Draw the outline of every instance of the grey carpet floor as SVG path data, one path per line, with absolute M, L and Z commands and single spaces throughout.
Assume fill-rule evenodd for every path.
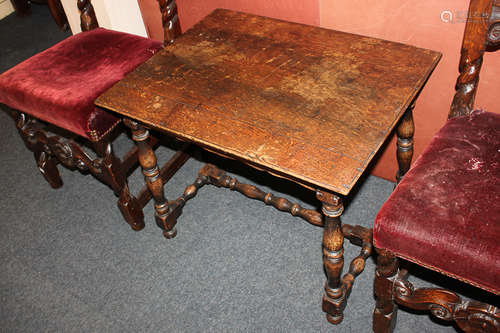
M 228 190 L 206 187 L 186 206 L 178 224 L 178 237 L 167 241 L 153 222 L 153 208 L 151 202 L 145 209 L 146 229 L 135 233 L 123 221 L 112 191 L 92 177 L 60 168 L 65 185 L 59 190 L 52 190 L 37 170 L 32 154 L 25 148 L 12 121 L 4 111 L 0 113 L 0 303 L 0 332 L 328 332 L 370 332 L 374 301 L 372 289 L 374 262 L 370 259 L 364 272 L 356 281 L 341 325 L 335 326 L 328 324 L 321 310 L 322 289 L 325 278 L 322 266 L 321 247 L 322 229 Z M 58 30 L 45 6 L 33 6 L 33 16 L 22 18 L 12 15 L 0 21 L 0 73 L 69 35 Z M 393 189 L 394 183 L 371 176 L 363 180 L 344 213 L 344 223 L 370 226 L 381 206 Z M 221 162 L 221 166 L 232 171 L 241 179 L 264 187 L 310 207 L 317 204 L 311 194 L 286 181 L 281 181 L 237 164 Z M 425 314 L 417 315 L 400 310 L 397 332 L 456 332 L 453 327 L 436 324 Z M 166 186 L 168 198 L 176 198 L 195 177 L 203 162 L 193 157 Z M 129 181 L 135 191 L 142 185 L 142 179 L 136 170 Z M 346 262 L 359 253 L 359 247 L 346 244 Z M 131 144 L 124 135 L 115 146 L 120 154 Z M 159 155 L 161 161 L 166 161 L 173 151 L 162 146 Z

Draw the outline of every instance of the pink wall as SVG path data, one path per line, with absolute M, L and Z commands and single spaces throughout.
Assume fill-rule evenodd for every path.
M 301 0 L 177 0 L 179 14 L 182 30 L 184 31 L 188 29 L 216 8 L 222 8 L 234 10 L 296 22 L 318 26 L 320 24 L 319 5 L 319 0 L 309 0 L 305 1 Z M 138 0 L 146 27 L 150 37 L 161 41 L 163 37 L 161 30 L 161 16 L 158 10 L 158 5 L 157 0 Z
M 464 25 L 464 20 L 468 7 L 469 0 L 412 1 L 408 0 L 381 0 L 368 2 L 364 0 L 224 0 L 177 0 L 182 28 L 186 30 L 214 9 L 219 7 L 247 12 L 282 19 L 391 40 L 439 51 L 444 54 L 441 61 L 418 100 L 414 113 L 416 127 L 415 142 L 415 156 L 419 155 L 437 130 L 445 123 L 454 91 L 454 86 L 458 73 L 458 64 Z M 500 82 L 500 51 L 495 54 L 487 54 L 485 58 L 485 69 L 481 74 L 479 90 L 475 106 L 500 113 L 500 108 L 495 108 L 495 100 Z M 393 138 L 377 161 L 373 171 L 375 175 L 393 180 L 397 167 L 395 160 L 395 143 Z M 151 37 L 162 39 L 160 16 L 156 0 L 138 0 L 142 8 L 149 8 L 148 13 L 144 14 L 146 24 L 151 32 Z M 442 11 L 450 11 L 454 16 L 453 22 L 446 23 L 441 20 Z
M 183 30 L 187 29 L 216 8 L 223 8 L 276 18 L 296 22 L 313 25 L 319 25 L 319 0 L 220 0 L 178 0 L 177 3 L 179 7 L 179 13 L 181 17 L 181 23 Z
M 409 44 L 442 52 L 443 57 L 418 100 L 414 112 L 414 118 L 416 127 L 415 142 L 415 156 L 418 156 L 427 145 L 434 134 L 445 122 L 453 96 L 455 82 L 458 75 L 458 66 L 462 38 L 465 23 L 463 19 L 467 14 L 469 0 L 412 1 L 408 0 L 379 0 L 368 5 L 365 0 L 320 0 L 320 24 L 324 27 L 376 37 Z M 495 100 L 500 82 L 500 52 L 494 54 L 487 54 L 485 58 L 485 69 L 481 72 L 481 76 L 478 95 L 476 101 L 476 107 L 498 112 L 500 109 L 495 107 Z M 396 172 L 395 155 L 395 141 L 394 138 L 380 158 L 374 169 L 374 174 L 392 180 Z M 446 23 L 441 20 L 441 13 L 446 10 L 454 14 L 454 22 Z

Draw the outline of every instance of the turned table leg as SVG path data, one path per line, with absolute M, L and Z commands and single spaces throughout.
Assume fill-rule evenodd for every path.
M 413 155 L 414 148 L 413 147 L 413 139 L 415 128 L 413 118 L 413 110 L 416 104 L 412 103 L 403 116 L 397 128 L 397 158 L 399 169 L 396 175 L 397 183 L 399 183 L 409 169 Z
M 176 218 L 174 214 L 169 214 L 170 211 L 168 201 L 164 195 L 163 184 L 163 180 L 161 179 L 160 170 L 157 163 L 157 158 L 149 140 L 150 136 L 149 131 L 139 124 L 129 119 L 124 120 L 124 122 L 132 131 L 132 137 L 138 148 L 138 157 L 146 183 L 153 197 L 155 204 L 155 215 L 156 223 L 164 229 L 163 235 L 167 238 L 171 238 L 175 237 L 177 232 L 175 226 L 176 222 Z
M 343 211 L 343 206 L 341 198 L 334 194 L 318 190 L 316 193 L 317 198 L 322 202 L 322 212 L 324 216 L 323 255 L 324 266 L 327 277 L 323 299 L 322 307 L 326 314 L 327 320 L 334 324 L 340 323 L 343 319 L 343 312 L 346 302 L 346 294 L 342 285 L 341 276 L 344 264 L 344 250 L 343 245 L 344 241 L 344 237 L 341 226 L 340 216 Z

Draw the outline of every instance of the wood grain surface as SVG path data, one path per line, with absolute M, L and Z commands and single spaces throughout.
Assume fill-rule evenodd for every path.
M 322 188 L 347 195 L 406 109 L 417 95 L 436 66 L 441 55 L 437 52 L 393 42 L 225 10 L 219 9 L 212 13 L 101 96 L 96 104 L 153 127 L 227 156 L 240 159 L 254 166 L 300 183 L 308 187 Z

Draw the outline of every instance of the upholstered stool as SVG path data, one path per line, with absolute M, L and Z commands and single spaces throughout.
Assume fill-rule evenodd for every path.
M 98 141 L 115 126 L 119 123 L 119 119 L 94 105 L 94 100 L 106 90 L 162 48 L 162 43 L 134 35 L 100 28 L 91 31 L 79 33 L 32 57 L 0 75 L 0 102 L 42 120 L 94 141 Z
M 91 173 L 112 188 L 114 192 L 119 198 L 118 204 L 125 218 L 134 230 L 141 230 L 144 226 L 142 209 L 152 197 L 146 185 L 137 197 L 131 195 L 127 183 L 127 175 L 137 164 L 137 148 L 132 149 L 125 157 L 123 161 L 114 155 L 111 144 L 117 133 L 113 130 L 122 122 L 116 116 L 95 106 L 94 102 L 97 97 L 161 49 L 164 44 L 154 40 L 126 33 L 98 28 L 93 8 L 89 0 L 77 0 L 78 6 L 81 11 L 81 24 L 83 32 L 79 33 L 32 57 L 0 75 L 0 102 L 12 108 L 12 115 L 16 120 L 18 129 L 26 144 L 34 153 L 39 169 L 53 188 L 63 186 L 57 167 L 58 162 L 71 168 Z M 165 29 L 165 43 L 171 43 L 180 32 L 175 1 L 159 1 Z M 182 151 L 175 155 L 169 169 L 162 170 L 161 177 L 167 181 L 183 164 L 189 157 Z M 95 158 L 86 153 L 79 143 L 82 139 L 88 140 L 98 157 Z M 44 123 L 65 130 L 63 136 L 45 131 Z

